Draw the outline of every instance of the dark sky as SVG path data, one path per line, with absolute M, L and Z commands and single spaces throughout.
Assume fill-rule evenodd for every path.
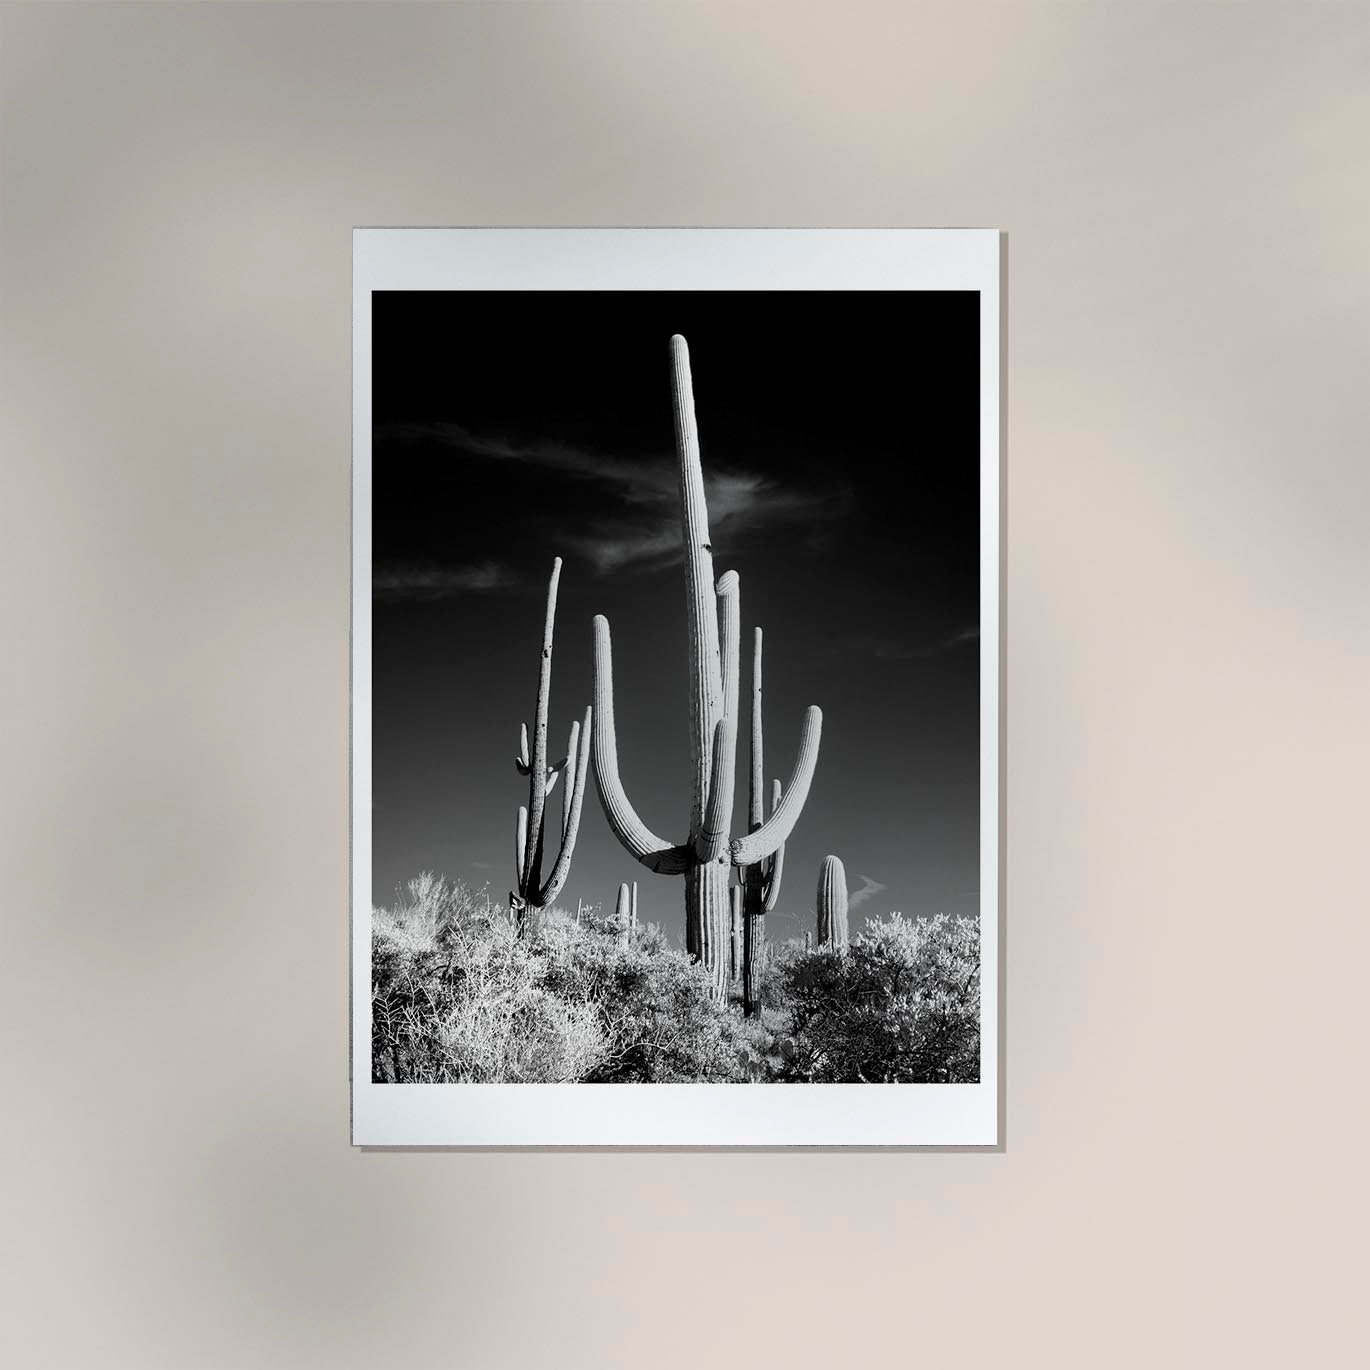
M 751 628 L 765 629 L 766 773 L 789 782 L 805 705 L 821 705 L 825 724 L 815 783 L 789 846 L 773 936 L 811 930 L 819 863 L 829 851 L 843 858 L 852 892 L 878 885 L 853 907 L 853 933 L 872 914 L 978 913 L 978 297 L 972 293 L 413 292 L 373 296 L 374 509 L 374 900 L 389 903 L 397 886 L 426 868 L 505 895 L 512 882 L 515 814 L 528 792 L 513 763 L 521 720 L 532 721 L 546 585 L 554 556 L 562 555 L 548 749 L 558 759 L 591 697 L 591 616 L 606 613 L 613 631 L 619 758 L 626 790 L 646 824 L 672 842 L 685 838 L 689 805 L 686 610 L 670 399 L 669 337 L 678 331 L 689 341 L 716 572 L 740 573 L 743 676 L 734 834 L 745 829 Z M 640 880 L 640 915 L 683 939 L 683 880 L 650 874 L 622 850 L 606 824 L 591 775 L 574 864 L 560 903 L 613 901 L 619 880 Z

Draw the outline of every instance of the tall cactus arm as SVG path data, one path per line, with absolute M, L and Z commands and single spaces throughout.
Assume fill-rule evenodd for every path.
M 718 609 L 720 626 L 720 657 L 723 705 L 723 713 L 733 724 L 735 732 L 738 719 L 740 635 L 740 580 L 737 571 L 729 570 L 719 580 L 717 590 Z
M 670 844 L 657 836 L 639 819 L 624 790 L 619 776 L 613 703 L 612 650 L 609 622 L 602 614 L 594 617 L 594 687 L 593 708 L 595 720 L 591 744 L 596 780 L 606 818 L 617 839 L 634 858 L 649 869 L 662 874 L 683 874 L 691 861 L 688 847 Z
M 765 863 L 764 874 L 763 911 L 767 913 L 774 911 L 778 899 L 783 871 L 785 843 L 781 842 L 772 857 Z M 773 781 L 771 803 L 771 812 L 773 816 L 779 806 L 782 795 L 782 786 L 778 778 Z
M 781 844 L 787 840 L 803 809 L 816 767 L 822 730 L 822 710 L 816 706 L 810 706 L 806 711 L 802 729 L 798 755 L 788 789 L 770 819 L 759 829 L 733 841 L 731 847 L 733 865 L 747 866 L 775 853 Z
M 703 863 L 715 862 L 728 851 L 734 793 L 735 730 L 731 719 L 725 716 L 716 725 L 711 756 L 711 772 L 713 779 L 702 824 L 692 844 L 695 856 Z
M 728 849 L 735 787 L 736 734 L 739 682 L 739 649 L 740 627 L 739 580 L 736 571 L 729 571 L 720 578 L 717 594 L 721 633 L 721 672 L 723 684 L 723 712 L 714 729 L 709 768 L 706 806 L 698 831 L 692 833 L 692 845 L 696 856 L 703 862 L 714 862 Z
M 670 339 L 674 425 L 682 515 L 689 631 L 692 797 L 689 831 L 698 832 L 707 801 L 709 757 L 716 723 L 722 711 L 722 689 L 712 555 L 693 396 L 688 348 L 684 338 L 677 334 Z
M 761 627 L 755 627 L 754 633 L 752 676 L 749 817 L 750 827 L 757 830 L 764 821 L 764 754 L 762 712 L 762 657 L 763 633 Z
M 529 849 L 527 873 L 530 886 L 540 885 L 543 847 L 543 823 L 547 792 L 547 718 L 551 676 L 553 638 L 558 584 L 562 566 L 561 557 L 554 558 L 549 584 L 540 660 L 536 709 L 530 760 Z
M 579 721 L 573 721 L 570 732 L 567 757 L 564 763 L 569 778 L 577 775 L 578 756 L 581 726 Z M 573 787 L 569 784 L 563 791 L 562 834 L 563 842 L 569 826 L 572 803 Z M 588 735 L 585 740 L 588 754 Z M 587 709 L 587 716 L 591 710 Z
M 536 902 L 539 907 L 546 907 L 552 903 L 560 892 L 569 873 L 576 842 L 588 772 L 589 747 L 580 750 L 574 776 L 568 770 L 565 790 L 566 816 L 559 853 L 553 869 L 538 894 Z M 583 730 L 587 736 L 591 731 L 593 706 L 588 706 L 585 714 Z M 571 752 L 576 750 L 576 731 L 579 725 L 572 724 Z
M 516 822 L 516 882 L 519 893 L 522 897 L 525 893 L 528 824 L 528 811 L 526 806 L 519 806 Z
M 529 774 L 530 767 L 527 723 L 520 723 L 520 746 L 515 762 L 517 771 L 521 775 Z

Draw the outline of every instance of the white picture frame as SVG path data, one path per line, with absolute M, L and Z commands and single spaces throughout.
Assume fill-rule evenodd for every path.
M 353 482 L 351 790 L 351 1020 L 352 1142 L 368 1147 L 995 1147 L 1000 1142 L 1000 785 L 1000 235 L 990 229 L 491 229 L 358 228 L 353 240 Z M 979 293 L 980 461 L 980 772 L 981 1072 L 976 1084 L 640 1084 L 402 1084 L 373 1082 L 371 1063 L 371 493 L 372 489 L 371 296 L 377 290 L 472 291 L 510 290 L 975 291 Z

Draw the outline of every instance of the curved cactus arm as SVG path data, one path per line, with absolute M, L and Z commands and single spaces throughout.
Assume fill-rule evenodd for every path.
M 521 775 L 528 775 L 530 770 L 528 736 L 527 723 L 520 724 L 520 746 L 515 761 L 517 771 Z
M 731 845 L 732 863 L 737 866 L 751 865 L 776 852 L 782 842 L 787 840 L 802 811 L 816 767 L 822 730 L 822 711 L 816 706 L 810 706 L 806 711 L 801 736 L 798 756 L 788 789 L 771 818 L 758 830 L 733 841 Z
M 523 895 L 525 891 L 528 825 L 528 811 L 526 806 L 519 806 L 516 823 L 516 882 L 519 894 Z
M 580 750 L 574 777 L 568 772 L 565 795 L 566 799 L 566 817 L 559 854 L 552 871 L 537 895 L 536 904 L 540 907 L 546 907 L 552 903 L 560 892 L 569 873 L 576 842 L 588 772 L 589 747 Z M 591 732 L 592 706 L 587 706 L 583 730 L 587 735 Z M 574 753 L 576 745 L 576 730 L 579 725 L 573 725 L 571 744 Z
M 649 869 L 664 874 L 683 874 L 691 861 L 687 847 L 673 845 L 656 836 L 638 817 L 622 786 L 618 767 L 613 703 L 612 648 L 609 623 L 602 614 L 594 617 L 594 692 L 593 709 L 596 723 L 591 742 L 595 776 L 606 818 L 615 836 L 631 856 Z
M 581 726 L 580 721 L 573 721 L 570 732 L 567 757 L 563 763 L 569 779 L 577 774 Z M 569 825 L 572 805 L 573 786 L 569 783 L 563 791 L 562 836 L 564 842 Z M 590 709 L 587 708 L 587 728 Z M 586 741 L 588 749 L 588 735 Z
M 555 557 L 549 582 L 540 659 L 535 721 L 533 731 L 530 764 L 529 840 L 527 872 L 529 884 L 536 887 L 541 881 L 541 868 L 543 849 L 543 820 L 548 789 L 547 746 L 547 721 L 551 674 L 553 638 L 558 586 L 562 565 L 561 557 Z
M 549 799 L 553 792 L 560 774 L 567 768 L 569 757 L 563 757 L 560 761 L 547 768 L 547 774 L 545 792 L 545 797 Z
M 732 720 L 725 716 L 719 720 L 715 728 L 711 761 L 712 783 L 701 827 L 692 844 L 695 856 L 704 863 L 716 861 L 728 851 L 734 793 L 735 730 Z
M 763 905 L 763 912 L 769 913 L 773 912 L 777 904 L 780 890 L 780 878 L 783 867 L 783 857 L 784 843 L 777 850 L 776 864 L 774 868 L 774 873 L 767 880 L 764 888 Z
M 781 842 L 772 857 L 766 861 L 764 871 L 763 911 L 768 913 L 773 911 L 778 900 L 783 871 L 785 843 Z M 778 778 L 773 781 L 771 804 L 771 812 L 773 816 L 779 806 L 782 795 L 782 786 Z

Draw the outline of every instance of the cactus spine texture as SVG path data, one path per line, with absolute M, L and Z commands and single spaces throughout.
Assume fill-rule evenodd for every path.
M 772 855 L 791 832 L 806 799 L 816 763 L 821 732 L 821 710 L 811 706 L 805 715 L 798 758 L 788 793 L 768 822 L 741 838 L 729 840 L 735 778 L 740 620 L 738 576 L 727 571 L 715 585 L 688 351 L 684 338 L 671 338 L 673 409 L 682 515 L 689 632 L 689 696 L 692 787 L 688 837 L 680 844 L 664 841 L 643 824 L 625 793 L 618 772 L 613 710 L 612 647 L 608 621 L 602 615 L 595 618 L 594 766 L 606 818 L 621 844 L 644 866 L 658 873 L 685 875 L 686 948 L 709 969 L 716 997 L 723 997 L 727 983 L 730 866 L 748 866 Z
M 848 893 L 843 862 L 835 856 L 827 855 L 821 865 L 817 893 L 817 941 L 820 947 L 829 946 L 837 950 L 843 950 L 848 945 Z
M 750 1017 L 759 1013 L 759 981 L 765 953 L 764 915 L 773 910 L 777 902 L 783 869 L 784 845 L 783 840 L 772 854 L 744 867 L 742 916 L 743 938 L 742 972 L 744 1012 Z M 754 631 L 752 678 L 749 816 L 751 833 L 760 830 L 764 821 L 764 745 L 762 719 L 763 651 L 763 630 L 758 626 Z M 774 779 L 771 793 L 771 814 L 779 809 L 782 793 L 781 781 Z
M 530 778 L 529 804 L 518 811 L 516 834 L 516 889 L 510 892 L 510 906 L 522 931 L 527 907 L 544 908 L 553 902 L 567 879 L 576 842 L 590 758 L 592 707 L 587 707 L 583 723 L 572 722 L 567 756 L 552 767 L 547 765 L 547 721 L 550 692 L 553 636 L 558 586 L 562 561 L 556 557 L 549 582 L 540 661 L 536 706 L 531 752 L 527 724 L 521 724 L 516 770 Z M 560 849 L 552 870 L 544 882 L 542 875 L 547 800 L 563 770 L 566 775 L 559 828 Z

